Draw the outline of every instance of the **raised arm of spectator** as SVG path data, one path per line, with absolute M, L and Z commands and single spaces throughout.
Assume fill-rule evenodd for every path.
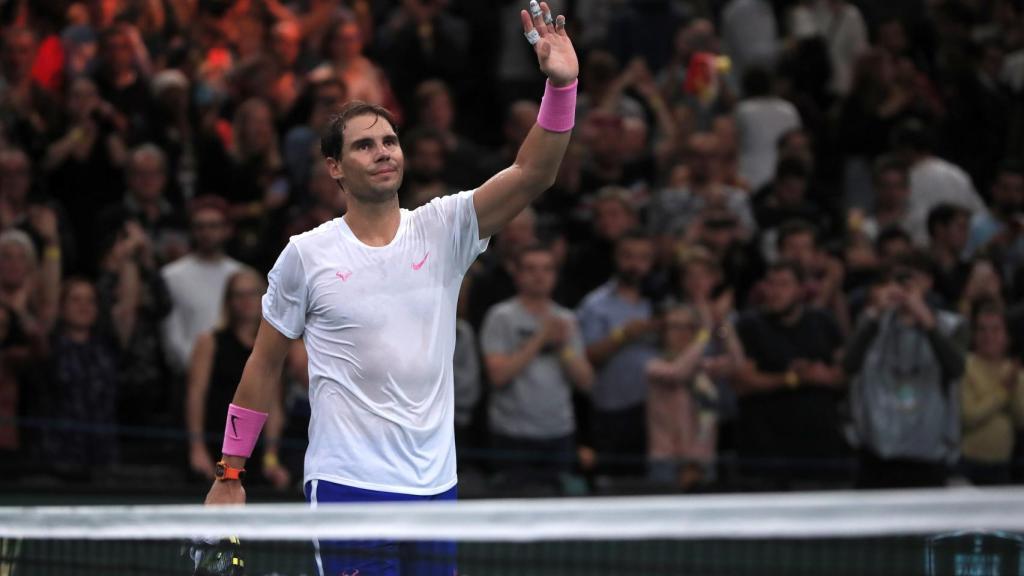
M 477 189 L 474 198 L 480 237 L 485 238 L 492 236 L 555 182 L 561 162 L 569 143 L 575 110 L 575 97 L 578 62 L 571 42 L 565 31 L 564 19 L 561 15 L 550 23 L 545 22 L 552 17 L 547 3 L 541 3 L 540 8 L 532 18 L 525 10 L 521 12 L 522 25 L 529 38 L 537 38 L 534 46 L 542 72 L 548 77 L 548 84 L 537 121 L 522 144 L 512 165 L 494 176 Z
M 664 173 L 675 159 L 678 144 L 676 122 L 668 105 L 652 74 L 644 62 L 640 64 L 633 80 L 633 88 L 644 101 L 654 118 L 656 136 L 654 145 L 653 154 L 659 173 Z
M 593 387 L 594 374 L 593 368 L 587 358 L 578 325 L 575 321 L 565 321 L 567 336 L 567 342 L 560 353 L 560 359 L 562 367 L 569 379 L 576 388 L 588 392 Z
M 133 335 L 136 323 L 138 306 L 140 301 L 141 285 L 139 266 L 130 255 L 119 262 L 118 273 L 117 300 L 114 304 L 111 311 L 114 330 L 119 343 L 123 347 L 127 346 Z
M 646 365 L 646 372 L 648 379 L 652 382 L 665 385 L 678 385 L 690 380 L 697 372 L 710 339 L 710 335 L 707 329 L 701 329 L 697 336 L 683 352 L 673 359 L 669 360 L 661 359 L 653 359 Z
M 58 314 L 61 282 L 62 259 L 56 213 L 51 208 L 43 206 L 36 206 L 31 208 L 29 217 L 32 225 L 43 241 L 43 252 L 42 263 L 37 276 L 39 291 L 33 296 L 37 298 L 36 315 L 42 331 L 48 334 L 55 324 Z

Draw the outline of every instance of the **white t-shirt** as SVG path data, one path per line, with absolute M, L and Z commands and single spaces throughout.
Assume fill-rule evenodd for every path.
M 736 121 L 739 134 L 739 172 L 753 190 L 757 190 L 772 181 L 775 175 L 777 159 L 777 144 L 780 137 L 788 131 L 802 126 L 798 111 L 789 101 L 776 97 L 759 97 L 744 100 L 738 106 L 736 112 Z
M 915 243 L 921 246 L 928 246 L 930 241 L 927 228 L 927 219 L 931 210 L 940 204 L 947 203 L 962 207 L 972 214 L 985 213 L 987 209 L 983 201 L 976 191 L 968 174 L 959 167 L 943 159 L 932 156 L 918 162 L 909 170 L 909 181 L 910 193 L 908 201 L 907 228 Z
M 175 371 L 184 372 L 188 369 L 194 344 L 199 334 L 214 328 L 220 317 L 226 283 L 232 275 L 244 267 L 241 263 L 227 256 L 207 260 L 190 253 L 163 267 L 161 273 L 173 304 L 172 310 L 163 323 L 164 340 L 168 359 Z
M 464 274 L 489 241 L 480 239 L 471 191 L 435 199 L 412 212 L 403 209 L 395 238 L 385 247 L 369 247 L 357 239 L 343 218 L 337 218 L 303 234 L 292 237 L 268 275 L 268 290 L 263 298 L 263 318 L 289 338 L 304 337 L 308 360 L 311 418 L 304 481 L 319 479 L 364 489 L 430 496 L 451 489 L 457 482 L 454 437 L 453 361 L 457 299 Z

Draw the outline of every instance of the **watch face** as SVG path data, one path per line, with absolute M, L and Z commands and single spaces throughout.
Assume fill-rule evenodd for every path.
M 219 463 L 217 464 L 216 465 L 215 476 L 218 478 L 223 478 L 223 477 L 225 473 L 225 467 L 223 464 Z

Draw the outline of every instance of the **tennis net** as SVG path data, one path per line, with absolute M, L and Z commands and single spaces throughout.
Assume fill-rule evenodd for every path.
M 339 550 L 328 547 L 333 540 L 357 545 L 345 553 L 374 554 L 384 549 L 390 560 L 423 566 L 457 567 L 462 576 L 519 575 L 828 575 L 1024 576 L 1024 489 L 961 489 L 945 490 L 487 501 L 394 504 L 322 505 L 315 510 L 302 505 L 250 505 L 243 507 L 76 507 L 0 508 L 0 576 L 69 575 L 193 575 L 198 555 L 208 574 L 232 574 L 292 576 L 321 574 L 316 560 Z M 403 542 L 393 550 L 365 544 L 383 540 Z M 225 535 L 239 538 L 239 544 L 221 540 Z M 452 544 L 433 548 L 422 543 Z

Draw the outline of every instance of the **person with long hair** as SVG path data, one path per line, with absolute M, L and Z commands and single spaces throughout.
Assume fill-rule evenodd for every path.
M 186 424 L 190 439 L 189 461 L 191 470 L 202 477 L 213 480 L 215 471 L 213 455 L 219 450 L 220 437 L 211 439 L 211 434 L 219 436 L 224 414 L 227 410 L 254 344 L 261 319 L 261 298 L 266 290 L 266 283 L 254 269 L 244 268 L 231 276 L 226 284 L 220 322 L 216 328 L 199 336 L 194 347 L 189 368 L 186 401 Z M 288 486 L 290 475 L 280 464 L 277 455 L 277 443 L 284 425 L 279 380 L 268 423 L 262 461 L 263 476 L 278 489 Z

